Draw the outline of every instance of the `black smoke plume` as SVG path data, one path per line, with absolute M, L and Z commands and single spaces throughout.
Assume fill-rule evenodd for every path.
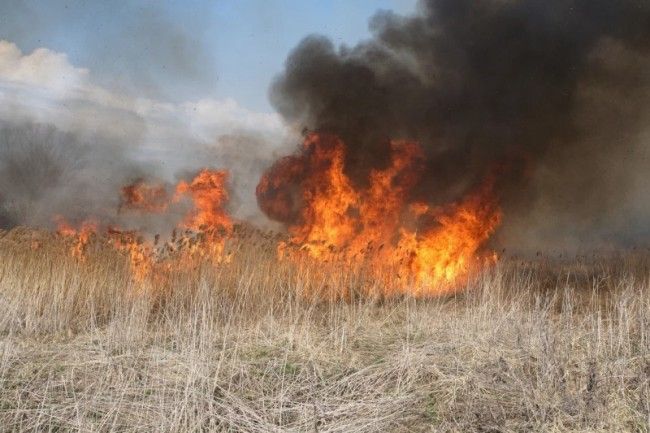
M 348 146 L 346 171 L 356 183 L 363 183 L 370 169 L 383 167 L 389 154 L 387 147 L 390 138 L 419 140 L 427 155 L 427 172 L 414 192 L 414 197 L 438 204 L 457 199 L 498 165 L 504 167 L 499 185 L 505 211 L 503 242 L 507 244 L 554 239 L 580 243 L 600 239 L 635 241 L 650 234 L 649 182 L 646 178 L 650 165 L 648 122 L 650 118 L 650 1 L 639 0 L 421 0 L 416 15 L 405 17 L 382 10 L 370 22 L 372 38 L 353 47 L 335 47 L 331 41 L 321 36 L 307 36 L 288 57 L 285 70 L 275 81 L 270 92 L 271 102 L 291 125 L 338 134 Z

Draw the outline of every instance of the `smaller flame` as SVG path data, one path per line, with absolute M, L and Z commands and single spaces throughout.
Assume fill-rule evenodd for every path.
M 215 262 L 225 262 L 228 258 L 223 256 L 226 236 L 232 232 L 232 221 L 224 208 L 229 198 L 226 186 L 228 175 L 226 171 L 203 169 L 189 182 L 183 181 L 179 182 L 173 195 L 169 194 L 163 185 L 145 183 L 142 179 L 121 189 L 121 201 L 119 211 L 123 210 L 136 211 L 140 213 L 163 213 L 169 210 L 170 205 L 187 199 L 193 206 L 177 224 L 177 228 L 182 231 L 179 237 L 174 229 L 171 240 L 160 246 L 157 234 L 152 244 L 136 231 L 108 225 L 103 236 L 116 250 L 127 254 L 134 279 L 141 282 L 150 277 L 158 278 L 166 274 L 173 265 L 170 260 L 182 267 L 181 263 L 195 256 L 211 258 Z M 99 233 L 100 224 L 93 219 L 82 222 L 77 229 L 62 217 L 56 216 L 54 220 L 61 235 L 73 239 L 74 243 L 70 250 L 71 255 L 81 261 L 85 261 L 85 250 L 92 236 Z
M 194 206 L 179 225 L 179 227 L 206 234 L 202 242 L 190 242 L 189 253 L 209 257 L 217 262 L 221 262 L 225 245 L 225 237 L 232 232 L 233 222 L 223 208 L 229 199 L 228 191 L 225 187 L 228 177 L 228 172 L 221 170 L 210 170 L 204 169 L 190 182 L 181 181 L 177 186 L 174 200 L 179 201 L 185 196 L 189 196 Z
M 70 224 L 61 216 L 57 215 L 54 219 L 57 226 L 57 232 L 64 237 L 73 238 L 75 241 L 70 250 L 72 256 L 84 262 L 85 256 L 86 247 L 90 241 L 92 236 L 96 234 L 98 229 L 98 223 L 94 220 L 87 220 L 82 222 L 79 229 L 75 228 Z
M 176 186 L 175 201 L 179 201 L 185 196 L 189 196 L 194 204 L 194 208 L 185 218 L 179 226 L 194 230 L 219 229 L 228 230 L 232 230 L 232 221 L 225 211 L 223 206 L 228 202 L 229 196 L 225 187 L 228 177 L 228 172 L 221 170 L 212 170 L 204 169 L 190 182 L 182 181 Z
M 141 282 L 151 275 L 154 265 L 154 251 L 152 247 L 143 241 L 142 237 L 135 231 L 124 231 L 117 228 L 108 227 L 107 234 L 115 248 L 120 251 L 124 251 L 128 254 L 131 270 L 135 280 Z

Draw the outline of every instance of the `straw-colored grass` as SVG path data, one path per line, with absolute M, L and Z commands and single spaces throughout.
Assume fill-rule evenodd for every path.
M 142 431 L 314 432 L 543 431 L 650 431 L 650 255 L 638 252 L 604 258 L 540 259 L 529 261 L 506 259 L 471 281 L 460 295 L 432 299 L 349 296 L 331 302 L 313 294 L 334 290 L 354 293 L 357 286 L 372 284 L 359 270 L 324 264 L 277 262 L 272 241 L 257 233 L 239 233 L 237 242 L 231 240 L 232 260 L 219 266 L 198 263 L 161 285 L 143 285 L 131 279 L 126 258 L 106 248 L 92 246 L 83 264 L 68 255 L 64 239 L 25 230 L 15 230 L 0 238 L 0 431 Z

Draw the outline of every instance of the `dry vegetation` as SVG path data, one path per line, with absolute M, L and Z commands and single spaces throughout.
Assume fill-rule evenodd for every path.
M 261 234 L 238 231 L 239 241 L 230 243 L 232 262 L 215 267 L 198 261 L 183 272 L 175 272 L 165 284 L 140 284 L 131 279 L 126 258 L 98 243 L 92 245 L 85 263 L 69 257 L 65 240 L 46 234 L 17 229 L 0 238 L 0 424 L 2 431 L 220 431 L 243 432 L 488 431 L 650 431 L 650 256 L 639 252 L 616 256 L 526 261 L 507 259 L 477 278 L 460 295 L 437 299 L 384 299 L 353 296 L 357 287 L 375 284 L 359 270 L 324 264 L 277 262 L 271 243 Z M 323 293 L 342 286 L 353 294 L 340 300 L 326 303 Z

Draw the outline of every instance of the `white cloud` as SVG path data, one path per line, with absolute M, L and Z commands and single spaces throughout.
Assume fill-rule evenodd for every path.
M 234 99 L 227 99 L 218 101 L 213 99 L 202 99 L 195 102 L 187 102 L 180 105 L 178 110 L 194 134 L 205 139 L 218 135 L 220 131 L 228 130 L 233 131 L 247 131 L 259 133 L 269 133 L 273 135 L 281 134 L 284 128 L 280 119 L 276 113 L 263 113 L 253 112 L 242 107 Z
M 215 142 L 219 136 L 237 133 L 251 134 L 265 138 L 270 143 L 278 143 L 286 138 L 287 131 L 277 113 L 261 113 L 248 110 L 232 99 L 219 100 L 211 98 L 177 103 L 135 97 L 118 93 L 94 84 L 89 70 L 72 65 L 65 54 L 42 48 L 37 49 L 29 54 L 24 53 L 12 42 L 0 40 L 0 120 L 21 120 L 26 119 L 53 124 L 62 130 L 104 135 L 130 141 L 144 149 L 164 149 L 192 141 Z
M 59 95 L 66 93 L 82 83 L 87 79 L 88 69 L 76 68 L 70 64 L 65 54 L 57 53 L 44 48 L 40 48 L 27 55 L 23 54 L 15 44 L 4 40 L 0 40 L 0 80 L 9 83 L 32 86 L 38 89 L 52 91 Z

